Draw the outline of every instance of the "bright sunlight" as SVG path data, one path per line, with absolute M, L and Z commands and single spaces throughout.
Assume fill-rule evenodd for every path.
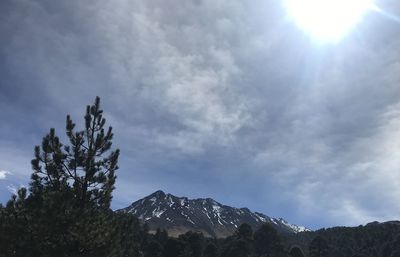
M 326 42 L 336 42 L 341 40 L 363 17 L 368 10 L 373 9 L 373 0 L 284 0 L 287 11 L 291 19 L 303 30 L 313 38 L 319 41 Z

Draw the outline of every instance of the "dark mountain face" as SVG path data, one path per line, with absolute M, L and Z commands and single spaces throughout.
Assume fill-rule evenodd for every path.
M 166 229 L 171 236 L 177 236 L 188 231 L 198 231 L 209 237 L 225 237 L 233 234 L 234 232 L 241 224 L 246 223 L 256 229 L 264 223 L 269 223 L 281 233 L 296 233 L 309 230 L 304 227 L 290 224 L 282 219 L 271 218 L 261 213 L 253 212 L 246 208 L 236 208 L 220 204 L 211 198 L 203 199 L 189 199 L 185 197 L 178 197 L 158 191 L 146 197 L 119 211 L 131 213 L 137 217 L 142 221 L 148 223 L 151 232 L 159 228 Z

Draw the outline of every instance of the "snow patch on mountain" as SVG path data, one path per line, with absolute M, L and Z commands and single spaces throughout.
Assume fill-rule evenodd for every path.
M 270 224 L 280 232 L 285 233 L 297 233 L 311 230 L 301 226 L 291 224 L 282 218 L 276 219 L 257 212 L 252 212 L 246 208 L 237 208 L 224 205 L 210 198 L 202 199 L 189 199 L 185 197 L 178 197 L 171 194 L 166 194 L 160 190 L 148 196 L 135 202 L 131 205 L 119 211 L 133 214 L 141 220 L 149 224 L 150 229 L 154 229 L 160 228 L 175 231 L 179 230 L 183 233 L 190 230 L 203 232 L 206 236 L 217 237 L 224 237 L 233 233 L 241 224 L 246 223 L 256 229 L 265 223 Z

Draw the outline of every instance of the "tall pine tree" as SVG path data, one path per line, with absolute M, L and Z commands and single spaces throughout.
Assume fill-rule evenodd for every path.
M 77 132 L 69 114 L 66 120 L 66 134 L 69 142 L 65 146 L 61 141 L 53 129 L 44 137 L 41 146 L 35 146 L 35 157 L 32 161 L 33 172 L 30 183 L 29 194 L 25 188 L 19 190 L 18 195 L 14 196 L 1 211 L 0 234 L 8 235 L 0 238 L 0 256 L 16 256 L 20 257 L 31 256 L 100 256 L 108 257 L 121 256 L 139 256 L 139 247 L 142 230 L 137 219 L 130 215 L 114 214 L 110 208 L 111 200 L 115 182 L 119 150 L 111 151 L 113 135 L 111 126 L 105 129 L 106 120 L 100 107 L 100 99 L 97 97 L 93 105 L 87 106 L 85 117 L 85 128 Z
M 69 140 L 69 145 L 64 146 L 56 135 L 54 129 L 50 129 L 49 134 L 44 137 L 41 146 L 35 146 L 35 157 L 32 161 L 33 172 L 32 176 L 31 189 L 32 193 L 39 192 L 44 189 L 50 191 L 63 191 L 67 189 L 73 194 L 74 202 L 82 208 L 89 204 L 103 208 L 108 209 L 110 205 L 116 177 L 115 172 L 118 168 L 117 163 L 118 162 L 119 150 L 112 151 L 106 156 L 105 156 L 111 149 L 113 136 L 112 127 L 108 127 L 106 132 L 104 127 L 106 121 L 103 116 L 103 112 L 100 108 L 100 98 L 96 97 L 94 105 L 87 106 L 85 118 L 85 130 L 75 131 L 75 124 L 67 114 L 66 124 L 66 134 Z

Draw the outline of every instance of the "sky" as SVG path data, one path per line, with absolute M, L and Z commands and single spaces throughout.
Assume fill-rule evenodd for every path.
M 0 6 L 0 202 L 4 203 L 20 186 L 28 186 L 34 146 L 40 144 L 43 136 L 53 127 L 61 138 L 65 138 L 65 118 L 68 113 L 81 127 L 86 106 L 100 96 L 108 125 L 114 126 L 114 147 L 121 150 L 117 182 L 112 205 L 114 209 L 121 208 L 159 189 L 176 195 L 192 198 L 212 198 L 227 205 L 243 207 L 314 229 L 340 225 L 355 226 L 373 221 L 400 220 L 400 24 L 395 15 L 400 15 L 400 3 L 396 0 L 377 0 L 377 5 L 391 15 L 371 11 L 348 33 L 340 41 L 322 43 L 312 38 L 289 18 L 281 0 L 230 1 L 226 0 L 114 0 L 64 1 L 42 0 L 1 0 Z

